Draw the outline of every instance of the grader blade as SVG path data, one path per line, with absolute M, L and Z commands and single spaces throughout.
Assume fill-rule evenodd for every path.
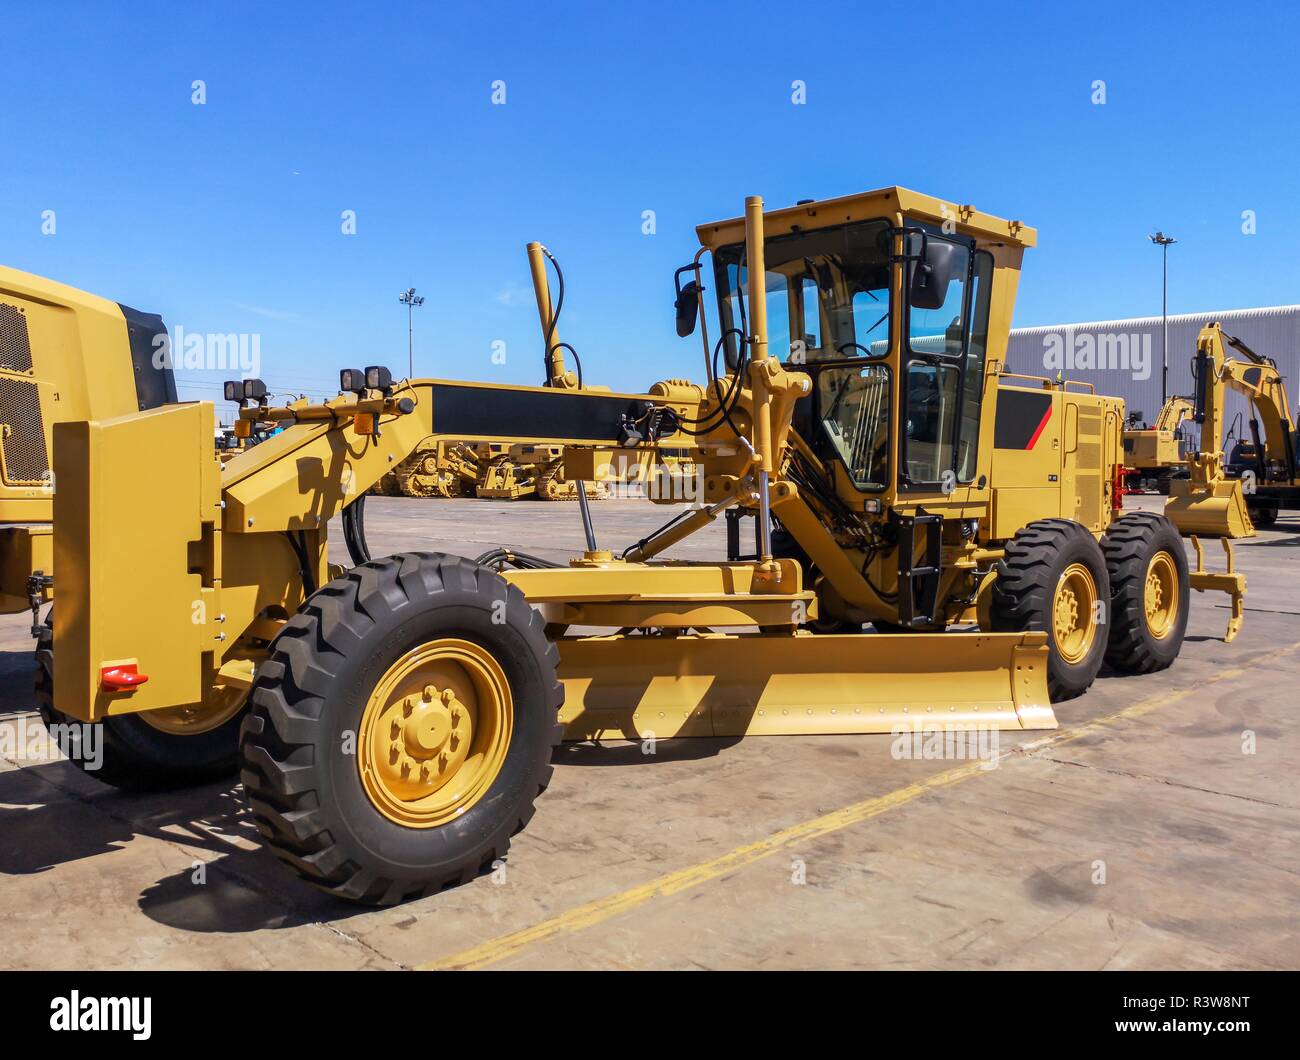
M 1050 729 L 1058 726 L 1048 698 L 1046 633 L 913 634 L 625 636 L 567 638 L 560 640 L 560 678 L 567 693 L 560 717 L 568 740 L 709 736 L 887 733 L 923 729 Z
M 1222 478 L 1205 485 L 1199 485 L 1190 479 L 1174 479 L 1170 484 L 1170 495 L 1164 512 L 1181 534 L 1236 539 L 1254 537 L 1256 532 L 1247 510 L 1240 480 Z

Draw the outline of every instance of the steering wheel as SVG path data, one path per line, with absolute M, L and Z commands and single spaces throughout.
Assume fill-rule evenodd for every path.
M 849 341 L 841 344 L 836 347 L 836 352 L 842 355 L 847 348 L 854 348 L 860 350 L 865 357 L 869 358 L 873 356 L 868 348 L 859 343 L 853 341 Z

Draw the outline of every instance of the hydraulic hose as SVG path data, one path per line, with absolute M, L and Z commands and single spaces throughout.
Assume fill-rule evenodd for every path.
M 370 562 L 371 556 L 365 536 L 364 511 L 366 497 L 364 493 L 344 509 L 341 517 L 345 544 L 354 567 Z
M 564 275 L 558 261 L 548 248 L 542 245 L 541 250 L 554 268 L 556 273 L 558 287 L 556 304 L 550 317 L 545 338 L 545 364 L 547 375 L 545 385 L 551 386 L 550 369 L 550 356 L 558 349 L 566 349 L 574 358 L 578 388 L 583 389 L 583 377 L 581 361 L 573 346 L 566 342 L 553 343 L 565 297 L 565 284 Z

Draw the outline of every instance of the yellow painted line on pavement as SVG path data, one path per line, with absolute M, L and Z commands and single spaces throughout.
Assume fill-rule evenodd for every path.
M 526 928 L 490 940 L 460 952 L 417 966 L 417 970 L 460 970 L 480 968 L 500 962 L 533 945 L 559 935 L 582 931 L 640 906 L 654 898 L 669 896 L 697 887 L 802 842 L 813 840 L 897 809 L 925 795 L 993 771 L 986 761 L 974 760 L 925 779 L 775 832 L 762 840 L 735 848 L 720 856 L 652 879 L 645 883 L 587 903 Z M 1248 667 L 1242 666 L 1220 671 L 1199 684 L 1179 690 L 1165 691 L 1095 720 L 1059 730 L 1043 738 L 1020 745 L 1000 755 L 999 760 L 1025 755 L 1098 733 L 1184 699 L 1211 684 L 1235 678 L 1270 661 L 1300 651 L 1300 642 L 1252 659 Z

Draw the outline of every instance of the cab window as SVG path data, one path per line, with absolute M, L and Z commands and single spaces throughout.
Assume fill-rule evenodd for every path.
M 862 490 L 884 489 L 888 479 L 889 445 L 890 376 L 885 364 L 849 364 L 823 367 L 817 374 L 818 406 L 823 433 L 845 466 L 855 487 Z

